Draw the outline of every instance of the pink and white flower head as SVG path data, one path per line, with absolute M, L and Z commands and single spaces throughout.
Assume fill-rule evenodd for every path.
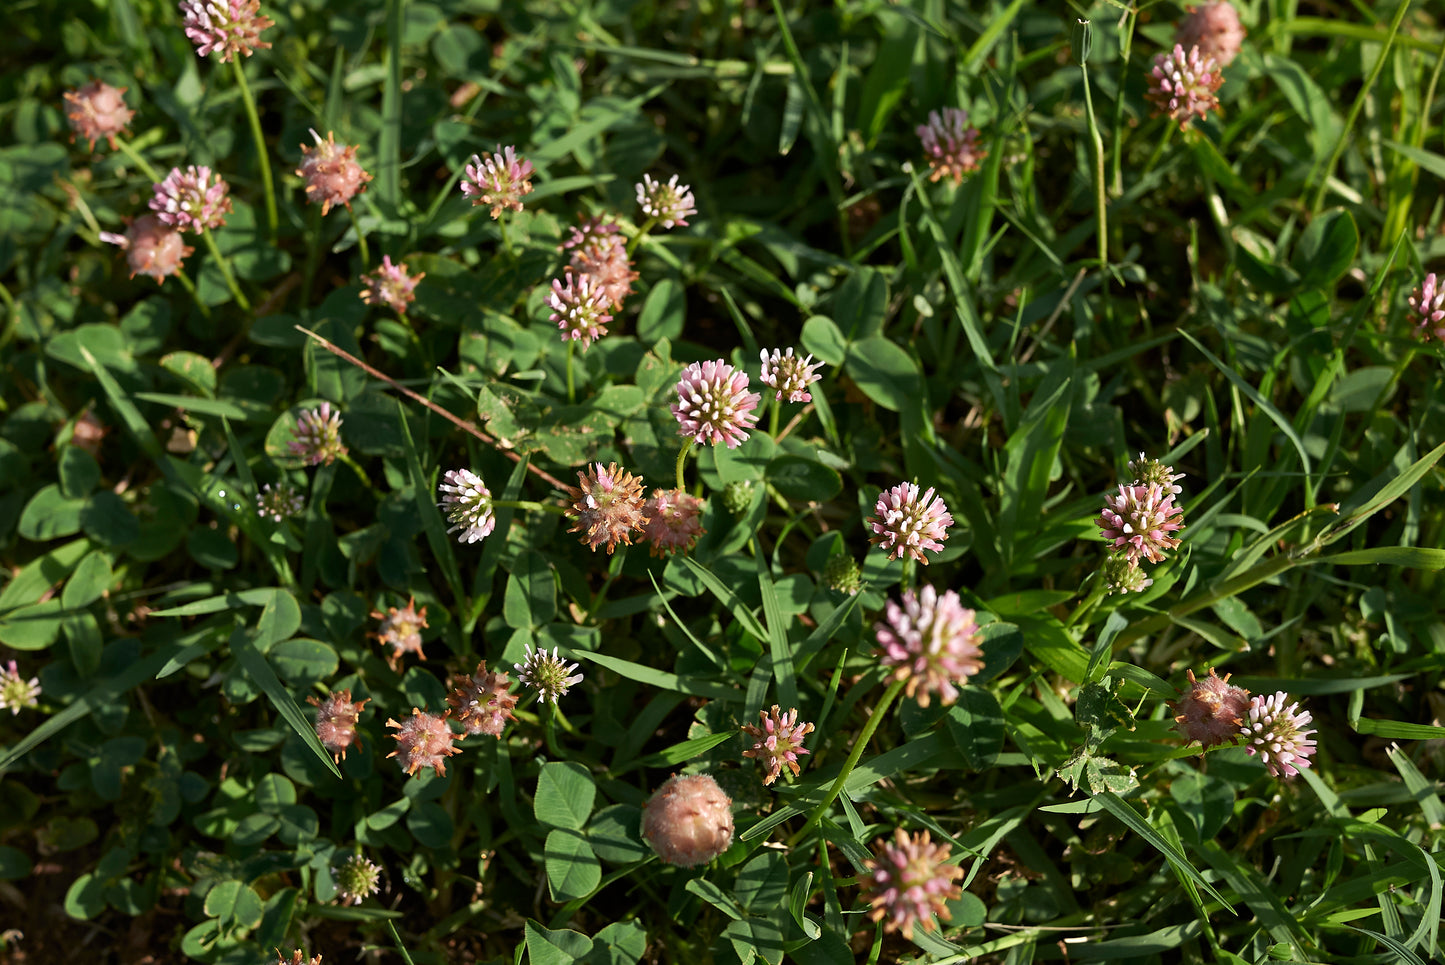
M 1183 530 L 1182 508 L 1174 504 L 1173 494 L 1165 494 L 1158 482 L 1145 485 L 1120 485 L 1118 495 L 1106 495 L 1101 516 L 1095 520 L 1110 548 L 1137 563 L 1141 558 L 1157 564 L 1166 558 L 1165 551 L 1176 548 L 1181 540 L 1171 534 Z
M 116 148 L 115 136 L 123 132 L 135 112 L 126 107 L 123 95 L 128 88 L 117 88 L 98 80 L 93 80 L 79 88 L 65 92 L 62 97 L 66 103 L 66 116 L 72 131 L 72 143 L 77 136 L 87 140 L 91 151 L 99 139 L 104 138 L 112 149 Z
M 868 917 L 883 922 L 886 931 L 901 931 L 904 937 L 911 939 L 915 924 L 930 932 L 937 927 L 934 917 L 947 921 L 951 916 L 945 902 L 961 898 L 961 890 L 956 880 L 964 873 L 959 866 L 946 864 L 951 852 L 951 844 L 933 844 L 928 830 L 911 837 L 899 827 L 892 842 L 880 841 L 876 848 L 875 857 L 867 862 L 867 873 L 862 881 L 864 894 L 872 907 Z
M 1177 43 L 1186 49 L 1197 46 L 1202 55 L 1212 56 L 1221 68 L 1229 66 L 1238 54 L 1247 32 L 1241 23 L 1238 12 L 1230 2 L 1208 2 L 1186 8 L 1186 17 L 1179 23 L 1175 38 Z
M 705 531 L 700 522 L 704 501 L 680 489 L 655 489 L 652 495 L 645 503 L 643 512 L 647 519 L 642 525 L 643 538 L 649 543 L 651 556 L 658 557 L 688 551 Z
M 566 696 L 571 687 L 583 680 L 582 673 L 572 673 L 580 668 L 576 663 L 569 663 L 560 656 L 560 648 L 554 647 L 550 655 L 545 648 L 533 649 L 528 645 L 524 662 L 513 665 L 521 682 L 536 689 L 539 702 L 551 701 L 555 705 L 560 698 Z
M 394 264 L 387 254 L 375 271 L 360 276 L 364 287 L 359 297 L 367 304 L 385 304 L 404 317 L 408 306 L 415 300 L 415 288 L 426 273 L 422 272 L 409 277 L 405 263 Z
M 310 132 L 315 142 L 315 147 L 302 146 L 303 158 L 295 174 L 305 180 L 308 200 L 322 203 L 322 215 L 325 216 L 333 205 L 349 207 L 349 202 L 372 178 L 356 160 L 357 146 L 336 144 L 331 131 L 324 141 L 315 130 L 311 128 Z
M 960 692 L 955 686 L 981 670 L 983 665 L 980 634 L 974 610 L 963 607 L 956 592 L 949 590 L 940 596 L 932 585 L 926 585 L 917 593 L 905 589 L 900 602 L 888 601 L 885 608 L 885 619 L 874 626 L 882 664 L 893 669 L 892 678 L 906 682 L 904 694 L 916 698 L 920 706 L 929 706 L 931 695 L 937 694 L 945 707 L 955 702 Z
M 592 276 L 566 268 L 563 280 L 552 280 L 548 303 L 553 311 L 548 319 L 558 325 L 563 341 L 576 340 L 581 342 L 583 349 L 588 348 L 592 341 L 607 334 L 606 324 L 613 318 L 607 312 L 608 300 Z
M 448 532 L 460 532 L 457 538 L 459 542 L 469 544 L 482 540 L 494 530 L 495 518 L 491 494 L 479 476 L 468 469 L 446 471 L 438 488 L 441 495 L 440 505 L 452 525 Z
M 761 400 L 761 394 L 748 392 L 748 376 L 721 359 L 687 365 L 676 387 L 678 402 L 670 408 L 678 421 L 680 434 L 691 437 L 698 443 L 715 445 L 721 442 L 731 449 L 746 440 L 758 417 L 753 411 Z
M 348 688 L 338 692 L 331 692 L 324 701 L 310 695 L 306 701 L 316 707 L 315 720 L 315 732 L 321 744 L 333 757 L 336 762 L 345 759 L 347 750 L 353 746 L 360 749 L 361 745 L 356 730 L 360 715 L 370 698 L 353 702 Z
M 38 679 L 33 677 L 28 680 L 24 679 L 19 672 L 17 662 L 12 659 L 0 672 L 0 710 L 9 709 L 14 717 L 22 708 L 35 707 L 42 692 Z
M 366 897 L 378 892 L 380 888 L 381 867 L 359 855 L 353 855 L 339 867 L 331 869 L 336 889 L 336 899 L 340 905 L 360 905 Z
M 458 753 L 460 749 L 453 746 L 455 736 L 449 726 L 445 715 L 420 712 L 419 708 L 413 708 L 413 715 L 403 723 L 388 718 L 385 726 L 397 728 L 397 733 L 390 735 L 397 741 L 398 747 L 386 757 L 400 757 L 398 763 L 409 776 L 413 776 L 423 767 L 431 767 L 439 778 L 445 775 L 445 758 Z
M 303 411 L 298 417 L 294 432 L 295 438 L 289 445 L 291 454 L 300 458 L 310 465 L 331 464 L 337 458 L 346 454 L 347 450 L 341 441 L 340 433 L 341 419 L 339 412 L 334 411 L 329 402 L 323 401 L 316 409 Z
M 258 0 L 180 0 L 179 6 L 185 35 L 196 45 L 198 55 L 204 57 L 218 52 L 221 63 L 228 62 L 237 54 L 249 57 L 255 49 L 268 49 L 272 44 L 258 39 L 261 32 L 274 25 L 274 21 L 260 14 Z
M 1127 469 L 1134 486 L 1158 484 L 1163 495 L 1178 496 L 1182 489 L 1177 485 L 1177 481 L 1185 477 L 1185 473 L 1175 473 L 1172 467 L 1164 464 L 1159 460 L 1146 458 L 1144 453 L 1140 451 L 1138 459 L 1129 461 Z
M 936 552 L 943 550 L 942 542 L 947 536 L 947 529 L 954 521 L 941 496 L 936 496 L 934 488 L 929 488 L 920 499 L 918 486 L 913 483 L 901 483 L 881 493 L 875 505 L 875 514 L 864 521 L 874 531 L 868 541 L 887 550 L 890 561 L 905 554 L 925 565 L 929 562 L 924 555 L 924 550 Z
M 786 766 L 796 777 L 800 772 L 798 755 L 811 753 L 802 744 L 807 735 L 815 729 L 812 723 L 798 723 L 798 711 L 794 708 L 783 714 L 775 703 L 769 712 L 759 710 L 762 727 L 746 724 L 742 725 L 742 730 L 752 742 L 752 748 L 743 751 L 743 757 L 757 759 L 767 770 L 764 779 L 764 785 L 771 785 Z
M 916 128 L 931 167 L 929 181 L 937 181 L 946 176 L 951 178 L 956 185 L 961 183 L 966 175 L 978 169 L 987 151 L 978 145 L 979 129 L 967 125 L 968 113 L 960 108 L 946 107 L 939 111 L 930 111 L 927 123 Z
M 530 180 L 534 172 L 532 164 L 516 154 L 513 146 L 498 146 L 495 153 L 485 153 L 473 156 L 470 163 L 465 167 L 465 176 L 460 185 L 463 194 L 471 199 L 473 205 L 491 205 L 490 215 L 494 219 L 498 219 L 503 210 L 521 211 L 523 207 L 521 199 L 534 190 Z
M 1198 741 L 1203 749 L 1237 741 L 1250 708 L 1250 693 L 1247 689 L 1228 683 L 1231 675 L 1227 674 L 1221 679 L 1212 667 L 1204 680 L 1197 680 L 1192 670 L 1187 671 L 1189 687 L 1172 706 L 1179 714 L 1174 718 L 1179 731 L 1188 743 Z
M 1163 114 L 1178 122 L 1181 130 L 1187 128 L 1193 115 L 1203 118 L 1220 103 L 1215 93 L 1223 83 L 1223 76 L 1215 60 L 1201 52 L 1197 45 L 1187 50 L 1177 43 L 1171 52 L 1156 55 L 1149 79 L 1149 88 L 1145 96 L 1156 107 L 1156 114 Z
M 1408 303 L 1413 313 L 1418 335 L 1427 341 L 1433 338 L 1445 343 L 1445 285 L 1441 285 L 1434 272 L 1426 275 L 1421 284 L 1408 298 Z
M 711 775 L 673 775 L 649 799 L 644 806 L 641 827 L 642 835 L 665 863 L 683 867 L 693 867 L 708 863 L 729 848 L 733 842 L 734 824 L 730 799 Z
M 485 661 L 481 661 L 474 674 L 453 677 L 454 688 L 447 698 L 453 714 L 469 735 L 487 735 L 499 739 L 508 720 L 516 720 L 513 710 L 519 698 L 509 692 L 510 682 L 507 672 L 487 671 Z
M 776 390 L 776 400 L 781 400 L 786 396 L 789 402 L 810 402 L 812 397 L 807 388 L 821 377 L 817 371 L 824 363 L 814 361 L 810 354 L 804 358 L 796 357 L 789 346 L 784 353 L 777 349 L 761 351 L 762 370 L 760 381 Z
M 636 184 L 636 196 L 643 213 L 666 229 L 688 225 L 687 217 L 696 214 L 695 199 L 688 185 L 678 185 L 678 176 L 674 175 L 665 183 L 653 180 L 650 175 L 644 173 L 642 182 Z
M 1312 722 L 1312 714 L 1299 710 L 1299 702 L 1292 702 L 1286 708 L 1285 703 L 1289 698 L 1285 692 L 1277 692 L 1271 696 L 1255 696 L 1250 702 L 1248 716 L 1239 733 L 1244 739 L 1247 752 L 1251 755 L 1258 755 L 1274 777 L 1293 778 L 1302 769 L 1310 767 L 1309 757 L 1315 753 L 1316 745 L 1310 736 L 1317 731 L 1306 726 Z
M 616 224 L 600 217 L 584 218 L 579 225 L 570 229 L 570 236 L 561 246 L 562 250 L 571 250 L 569 266 L 581 274 L 589 276 L 594 287 L 598 289 L 612 312 L 620 309 L 639 273 L 632 271 L 625 244 Z
M 185 244 L 179 230 L 163 223 L 155 214 L 146 214 L 131 222 L 124 233 L 100 232 L 99 239 L 118 246 L 125 252 L 131 278 L 141 274 L 150 276 L 159 283 L 179 271 L 185 258 L 193 253 L 193 248 Z
M 575 523 L 568 531 L 582 533 L 581 541 L 594 551 L 605 542 L 609 556 L 613 553 L 617 544 L 631 545 L 633 533 L 641 530 L 648 521 L 645 509 L 643 481 L 612 463 L 605 466 L 597 462 L 588 471 L 578 471 L 578 487 L 563 487 L 572 505 L 567 514 Z
M 293 487 L 283 481 L 274 487 L 270 484 L 265 484 L 257 495 L 257 512 L 263 519 L 268 518 L 278 523 L 287 518 L 298 515 L 305 510 L 305 498 Z
M 406 608 L 389 607 L 387 613 L 373 611 L 369 616 L 380 621 L 378 628 L 372 634 L 381 645 L 392 647 L 391 652 L 387 654 L 387 662 L 394 671 L 399 671 L 404 653 L 415 653 L 420 660 L 425 661 L 421 631 L 429 626 L 426 617 L 426 607 L 416 610 L 414 598 L 410 598 Z
M 173 168 L 163 181 L 154 185 L 154 194 L 148 205 L 162 222 L 183 231 L 199 232 L 224 226 L 224 216 L 232 211 L 232 202 L 228 195 L 229 185 L 217 175 L 212 183 L 213 173 L 209 167 L 191 165 L 185 169 Z

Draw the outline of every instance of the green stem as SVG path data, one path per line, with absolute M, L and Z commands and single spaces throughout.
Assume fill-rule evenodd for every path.
M 241 58 L 235 56 L 231 61 L 233 70 L 248 118 L 257 153 L 257 157 L 261 172 L 266 205 L 267 221 L 270 235 L 274 238 L 277 233 L 279 223 L 276 198 L 270 161 L 255 102 L 242 65 Z
M 680 490 L 685 490 L 685 482 L 684 471 L 685 461 L 688 454 L 694 443 L 694 439 L 688 438 L 684 443 L 680 450 L 676 464 L 676 488 Z
M 804 826 L 788 840 L 789 847 L 796 846 L 801 840 L 821 819 L 824 813 L 842 791 L 847 779 L 859 761 L 870 739 L 880 724 L 889 707 L 902 691 L 906 683 L 906 679 L 897 679 L 890 683 L 854 743 L 853 747 L 840 772 L 821 803 L 813 810 Z
M 304 309 L 308 306 L 316 272 L 319 265 L 322 241 L 321 236 L 321 213 L 319 207 L 311 206 L 307 236 L 307 251 L 301 286 L 299 288 L 300 307 Z
M 346 206 L 351 217 L 356 235 L 363 269 L 369 268 L 370 264 L 368 243 L 362 230 L 359 217 L 349 203 Z
M 626 249 L 626 253 L 629 261 L 631 260 L 636 250 L 652 228 L 656 223 L 656 218 L 649 217 L 629 242 Z
M 497 222 L 503 246 L 509 261 L 516 261 L 515 254 L 511 245 L 505 217 L 497 218 Z
M 116 136 L 114 140 L 118 149 L 128 157 L 136 167 L 140 169 L 145 176 L 154 183 L 158 183 L 162 180 L 158 173 L 134 148 L 126 139 Z
M 368 490 L 374 489 L 372 481 L 357 463 L 346 453 L 341 453 L 338 458 L 350 467 Z
M 211 232 L 208 228 L 202 228 L 202 236 L 207 247 L 234 298 L 243 311 L 250 312 L 251 308 L 249 301 L 242 292 L 230 268 L 229 263 L 218 247 Z
M 769 435 L 776 439 L 779 431 L 780 418 L 781 400 L 774 398 L 771 407 L 769 419 Z
M 1152 171 L 1155 165 L 1159 160 L 1164 150 L 1171 140 L 1175 130 L 1175 125 L 1170 119 L 1165 118 L 1163 123 L 1164 132 L 1147 162 L 1141 176 L 1146 175 Z
M 1113 133 L 1114 139 L 1111 146 L 1112 162 L 1112 191 L 1116 197 L 1123 194 L 1122 159 L 1122 145 L 1126 129 L 1124 121 L 1125 98 L 1119 95 L 1116 99 L 1116 107 L 1113 125 Z M 1122 90 L 1128 69 L 1132 48 L 1132 40 L 1137 21 L 1137 8 L 1130 8 L 1126 20 L 1127 24 L 1123 33 L 1121 52 L 1121 63 L 1116 82 Z
M 566 358 L 566 378 L 567 396 L 569 404 L 575 403 L 574 373 L 574 367 L 573 369 L 576 340 L 568 340 Z

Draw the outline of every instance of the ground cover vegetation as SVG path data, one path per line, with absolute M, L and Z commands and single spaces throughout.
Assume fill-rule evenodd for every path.
M 826 963 L 861 962 L 1427 962 L 1439 959 L 1445 634 L 1441 611 L 1444 310 L 1439 82 L 1445 47 L 1439 7 L 1417 2 L 1066 3 L 497 3 L 492 0 L 79 0 L 8 8 L 0 157 L 0 962 Z

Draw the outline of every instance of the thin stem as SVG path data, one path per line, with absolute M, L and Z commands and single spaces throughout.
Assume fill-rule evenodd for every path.
M 778 438 L 780 419 L 781 400 L 774 398 L 770 409 L 769 422 L 769 435 L 776 440 Z
M 575 340 L 568 340 L 567 344 L 566 363 L 566 377 L 567 397 L 570 405 L 576 402 L 574 383 L 574 368 Z
M 242 292 L 230 268 L 228 260 L 219 249 L 210 230 L 202 227 L 202 237 L 230 292 L 243 311 L 250 312 L 251 308 L 249 301 Z
M 307 251 L 300 289 L 300 307 L 304 309 L 309 305 L 315 274 L 319 265 L 322 244 L 321 235 L 321 220 L 322 216 L 318 207 L 312 206 L 308 216 Z
M 511 244 L 507 227 L 506 219 L 504 217 L 496 219 L 504 249 L 509 261 L 515 261 L 516 257 Z
M 1097 240 L 1099 267 L 1104 274 L 1103 283 L 1107 285 L 1108 243 L 1107 216 L 1107 195 L 1104 148 L 1093 105 L 1087 65 L 1081 63 L 1088 127 L 1092 150 L 1095 196 Z
M 127 140 L 117 135 L 114 139 L 117 148 L 129 158 L 151 182 L 157 183 L 162 180 L 158 173 L 134 148 Z
M 1122 159 L 1122 145 L 1126 129 L 1124 119 L 1125 97 L 1119 96 L 1115 99 L 1116 107 L 1113 128 L 1113 141 L 1111 145 L 1112 161 L 1112 192 L 1116 197 L 1123 194 Z M 1121 51 L 1121 65 L 1118 71 L 1117 85 L 1122 89 L 1128 69 L 1132 50 L 1132 41 L 1137 20 L 1137 9 L 1131 7 L 1126 15 L 1126 26 L 1123 32 Z
M 367 242 L 360 223 L 359 216 L 349 203 L 346 206 L 351 217 L 356 235 L 363 269 L 370 268 L 369 250 Z
M 361 467 L 346 453 L 341 453 L 338 458 L 352 469 L 368 491 L 374 489 L 372 481 Z
M 638 230 L 637 232 L 629 242 L 626 249 L 626 254 L 629 261 L 631 260 L 636 250 L 642 241 L 647 235 L 653 226 L 657 223 L 655 217 L 649 217 Z
M 840 772 L 821 803 L 813 810 L 804 826 L 788 840 L 789 847 L 796 846 L 801 840 L 821 819 L 824 813 L 841 792 L 848 778 L 860 759 L 869 741 L 881 722 L 888 709 L 906 685 L 906 679 L 897 679 L 890 683 L 854 743 L 853 747 Z
M 261 170 L 269 233 L 274 238 L 277 233 L 279 223 L 276 198 L 270 161 L 255 102 L 239 56 L 231 59 L 233 70 L 248 118 L 256 148 L 258 161 Z
M 1152 171 L 1155 165 L 1159 160 L 1164 150 L 1171 140 L 1175 130 L 1175 125 L 1167 117 L 1164 121 L 1164 132 L 1145 166 L 1143 173 L 1145 175 Z
M 685 490 L 685 482 L 684 471 L 685 461 L 688 454 L 694 443 L 694 439 L 688 438 L 684 443 L 677 458 L 676 469 L 676 488 L 680 490 Z

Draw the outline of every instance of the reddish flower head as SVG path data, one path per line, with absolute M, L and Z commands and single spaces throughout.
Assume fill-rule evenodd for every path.
M 945 902 L 962 897 L 956 880 L 964 874 L 959 866 L 946 864 L 951 852 L 951 844 L 933 844 L 929 832 L 923 831 L 911 838 L 899 827 L 892 842 L 882 841 L 876 846 L 875 857 L 867 863 L 869 878 L 863 882 L 864 892 L 872 907 L 869 917 L 876 921 L 884 921 L 886 931 L 901 931 L 905 938 L 911 938 L 914 926 L 919 923 L 926 932 L 936 929 L 935 916 L 946 921 L 951 917 Z
M 341 417 L 332 408 L 329 402 L 323 401 L 316 409 L 304 411 L 298 416 L 294 433 L 295 439 L 288 444 L 291 454 L 300 458 L 310 465 L 330 464 L 337 458 L 346 454 L 347 450 L 341 441 L 340 433 Z
M 947 538 L 947 529 L 954 521 L 942 498 L 931 487 L 919 498 L 919 487 L 912 483 L 902 483 L 881 493 L 875 505 L 875 514 L 864 521 L 874 531 L 868 541 L 887 550 L 890 561 L 906 554 L 926 566 L 928 562 L 924 550 L 936 552 L 943 549 L 942 541 Z
M 385 304 L 404 317 L 407 307 L 415 298 L 415 289 L 420 280 L 425 277 L 424 271 L 413 277 L 408 275 L 405 263 L 394 264 L 387 254 L 376 270 L 360 277 L 364 287 L 359 297 L 367 304 Z
M 893 668 L 894 679 L 907 681 L 904 693 L 916 698 L 921 706 L 929 706 L 931 693 L 939 695 L 942 704 L 949 705 L 957 699 L 959 692 L 955 685 L 980 671 L 983 665 L 979 629 L 974 610 L 963 607 L 957 593 L 949 589 L 940 597 L 933 586 L 926 584 L 916 596 L 912 590 L 904 590 L 901 604 L 889 600 L 886 605 L 886 621 L 874 624 L 882 663 Z
M 487 671 L 485 661 L 481 661 L 474 674 L 453 677 L 454 688 L 447 698 L 455 717 L 464 727 L 468 735 L 482 734 L 499 738 L 507 720 L 515 720 L 513 710 L 519 698 L 509 692 L 509 677 L 507 673 Z
M 650 555 L 655 557 L 688 551 L 704 531 L 699 518 L 703 508 L 703 501 L 683 490 L 675 489 L 669 490 L 655 489 L 642 510 L 648 518 L 642 526 L 643 535 L 650 545 Z
M 259 40 L 260 32 L 274 25 L 273 21 L 260 14 L 258 0 L 179 0 L 185 35 L 196 45 L 198 55 L 204 57 L 217 52 L 221 62 L 228 62 L 237 54 L 249 57 L 255 49 L 268 49 L 271 43 Z
M 1435 272 L 1426 275 L 1421 284 L 1408 298 L 1408 303 L 1412 311 L 1417 328 L 1417 334 L 1427 341 L 1433 338 L 1445 343 L 1445 286 L 1440 283 Z
M 67 119 L 73 131 L 72 143 L 77 135 L 87 140 L 92 151 L 98 139 L 105 138 L 113 150 L 116 146 L 115 136 L 122 132 L 135 113 L 126 107 L 122 94 L 129 88 L 115 88 L 96 79 L 78 88 L 64 93 Z
M 408 775 L 414 776 L 421 768 L 431 767 L 437 776 L 445 776 L 445 758 L 461 751 L 453 746 L 454 736 L 444 715 L 421 712 L 418 708 L 413 708 L 413 715 L 402 724 L 389 718 L 385 726 L 397 728 L 397 733 L 391 736 L 398 742 L 398 748 L 386 757 L 399 757 L 399 764 Z
M 1156 564 L 1166 558 L 1164 551 L 1179 546 L 1179 539 L 1171 534 L 1183 529 L 1182 508 L 1174 505 L 1174 495 L 1164 495 L 1160 484 L 1152 483 L 1147 485 L 1120 486 L 1118 495 L 1105 495 L 1106 504 L 1096 522 L 1110 547 L 1136 563 L 1141 557 Z
M 388 663 L 394 671 L 399 669 L 403 655 L 408 652 L 415 653 L 422 661 L 426 660 L 420 631 L 428 627 L 425 605 L 418 611 L 415 607 L 415 601 L 412 597 L 405 608 L 390 607 L 386 614 L 374 610 L 369 616 L 381 622 L 373 634 L 380 644 L 389 646 L 393 649 L 387 656 Z
M 670 407 L 678 421 L 680 434 L 692 437 L 698 443 L 715 445 L 721 442 L 731 449 L 746 440 L 758 417 L 753 411 L 761 400 L 761 394 L 748 392 L 748 376 L 723 360 L 719 359 L 701 363 L 693 363 L 686 367 L 676 387 L 678 402 Z
M 648 520 L 645 512 L 642 480 L 611 463 L 605 467 L 599 462 L 586 472 L 578 472 L 579 487 L 564 487 L 572 506 L 568 514 L 576 522 L 567 532 L 582 532 L 582 542 L 595 550 L 605 542 L 609 556 L 618 544 L 631 545 L 633 533 L 641 529 Z
M 789 402 L 811 402 L 811 395 L 807 388 L 820 378 L 817 371 L 824 363 L 814 361 L 811 355 L 801 358 L 794 355 L 793 350 L 790 346 L 784 353 L 777 349 L 761 351 L 762 370 L 760 381 L 776 390 L 776 400 L 781 400 L 786 396 Z
M 784 767 L 789 768 L 794 776 L 799 775 L 798 755 L 811 753 L 801 745 L 806 736 L 815 729 L 812 723 L 797 723 L 798 711 L 794 708 L 783 714 L 775 703 L 769 712 L 759 711 L 762 727 L 743 724 L 741 729 L 753 743 L 751 748 L 743 751 L 743 757 L 756 759 L 768 769 L 763 784 L 770 785 L 777 779 Z
M 314 148 L 302 144 L 303 160 L 295 173 L 306 180 L 306 192 L 310 201 L 321 203 L 323 217 L 333 205 L 349 206 L 349 202 L 372 178 L 355 159 L 357 146 L 337 145 L 331 132 L 324 141 L 313 128 L 310 132 L 315 142 Z
M 495 153 L 485 153 L 473 156 L 465 171 L 460 187 L 464 195 L 471 198 L 473 205 L 491 205 L 490 215 L 494 219 L 499 218 L 502 210 L 522 211 L 523 205 L 521 199 L 534 190 L 530 180 L 534 172 L 532 164 L 518 156 L 512 146 L 503 147 L 499 145 Z
M 967 125 L 968 113 L 960 108 L 946 107 L 941 111 L 930 111 L 927 123 L 916 128 L 931 166 L 930 181 L 937 181 L 946 176 L 951 178 L 955 184 L 960 184 L 965 175 L 977 170 L 988 151 L 978 146 L 979 130 Z
M 1213 57 L 1221 68 L 1226 67 L 1233 61 L 1239 52 L 1247 32 L 1240 22 L 1239 14 L 1231 3 L 1225 2 L 1209 2 L 1186 8 L 1186 17 L 1179 23 L 1175 38 L 1177 43 L 1186 50 L 1197 45 L 1202 55 Z
M 1285 706 L 1289 696 L 1282 691 L 1270 696 L 1256 696 L 1250 702 L 1248 715 L 1240 731 L 1250 755 L 1258 755 L 1274 777 L 1293 778 L 1302 769 L 1310 767 L 1309 757 L 1315 753 L 1316 744 L 1309 736 L 1317 731 L 1306 727 L 1313 719 L 1308 711 L 1300 711 L 1298 701 Z
M 606 301 L 608 308 L 614 312 L 620 308 L 638 274 L 632 270 L 626 251 L 626 246 L 615 223 L 599 218 L 582 218 L 578 226 L 570 229 L 570 238 L 561 245 L 562 250 L 571 250 L 569 266 L 581 274 L 590 277 L 592 284 Z
M 160 283 L 167 277 L 179 271 L 183 261 L 194 249 L 184 244 L 180 231 L 163 223 L 156 215 L 146 214 L 132 221 L 124 234 L 100 232 L 100 240 L 117 245 L 125 252 L 131 278 L 138 274 L 148 275 Z
M 551 293 L 548 297 L 548 303 L 553 310 L 548 320 L 559 325 L 562 341 L 573 340 L 580 341 L 583 349 L 588 348 L 592 341 L 607 334 L 606 325 L 613 317 L 605 311 L 609 304 L 605 294 L 592 276 L 584 273 L 575 274 L 571 268 L 566 268 L 563 280 L 554 279 L 551 284 Z
M 734 830 L 731 800 L 710 775 L 674 775 L 653 794 L 644 807 L 641 828 L 643 836 L 665 863 L 687 868 L 708 863 L 731 846 Z
M 1221 679 L 1212 667 L 1207 678 L 1197 681 L 1192 670 L 1187 671 L 1190 686 L 1172 706 L 1178 713 L 1174 720 L 1187 743 L 1198 741 L 1203 749 L 1236 741 L 1250 709 L 1250 693 L 1246 688 L 1228 684 L 1230 674 Z
M 314 696 L 309 696 L 306 701 L 316 707 L 315 722 L 315 731 L 323 747 L 332 754 L 335 762 L 344 759 L 349 748 L 354 745 L 359 749 L 361 745 L 356 732 L 357 724 L 365 703 L 372 699 L 368 697 L 354 703 L 351 699 L 351 692 L 349 688 L 337 692 L 331 692 L 325 700 L 319 700 Z
M 1156 107 L 1156 113 L 1166 115 L 1178 122 L 1181 130 L 1187 128 L 1193 115 L 1203 118 L 1220 103 L 1215 93 L 1223 83 L 1223 77 L 1214 58 L 1201 53 L 1198 47 L 1190 47 L 1187 53 L 1182 46 L 1176 44 L 1172 52 L 1157 54 L 1151 73 L 1146 98 Z
M 217 175 L 212 183 L 213 173 L 209 167 L 191 165 L 185 169 L 173 168 L 164 180 L 154 185 L 154 195 L 148 204 L 162 222 L 183 231 L 199 232 L 224 226 L 224 216 L 232 211 L 228 184 Z

